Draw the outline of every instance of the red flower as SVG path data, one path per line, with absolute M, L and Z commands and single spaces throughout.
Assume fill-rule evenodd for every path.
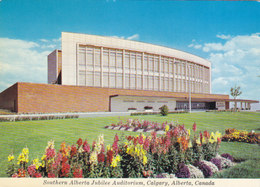
M 220 144 L 221 142 L 221 138 L 218 137 L 217 139 L 217 143 Z
M 18 169 L 18 177 L 25 177 L 26 175 L 26 171 L 23 169 Z
M 35 173 L 34 176 L 36 178 L 41 178 L 42 177 L 41 173 Z
M 80 137 L 77 142 L 78 146 L 80 147 L 82 144 L 82 139 Z
M 70 165 L 66 163 L 62 163 L 61 176 L 62 177 L 68 177 L 68 173 L 70 172 Z
M 210 135 L 208 131 L 204 131 L 204 133 L 203 131 L 204 137 L 209 138 L 210 138 Z
M 83 149 L 85 152 L 90 153 L 90 146 L 87 142 L 87 141 L 88 140 L 84 141 L 83 145 Z
M 107 163 L 110 164 L 111 164 L 113 157 L 113 152 L 114 151 L 111 150 L 107 151 Z
M 144 142 L 143 148 L 146 150 L 148 150 L 150 145 L 150 142 L 149 137 L 147 137 Z
M 102 151 L 101 153 L 99 153 L 97 157 L 98 157 L 98 162 L 101 163 L 102 161 L 102 164 L 105 160 L 105 156 Z
M 48 172 L 48 178 L 55 178 L 56 177 L 55 174 L 54 174 L 50 172 L 49 174 Z
M 141 144 L 143 144 L 144 143 L 143 138 L 143 136 L 141 134 L 138 139 L 138 143 Z
M 82 176 L 83 172 L 82 169 L 75 169 L 73 173 L 73 177 L 76 178 L 83 178 L 83 174 Z
M 36 172 L 36 166 L 35 165 L 30 165 L 27 169 L 28 173 L 32 178 L 33 176 Z
M 196 131 L 197 127 L 196 123 L 194 121 L 193 127 L 192 128 L 194 132 Z
M 71 159 L 75 154 L 76 156 L 77 150 L 77 149 L 75 145 L 72 145 L 71 148 L 71 153 L 70 151 Z
M 46 151 L 46 159 L 48 160 L 55 157 L 55 149 L 48 148 Z
M 15 172 L 12 176 L 12 178 L 18 178 L 18 174 L 16 173 Z
M 118 143 L 119 139 L 117 134 L 116 133 L 114 140 L 114 142 L 112 146 L 113 150 L 115 153 L 116 154 L 118 154 Z

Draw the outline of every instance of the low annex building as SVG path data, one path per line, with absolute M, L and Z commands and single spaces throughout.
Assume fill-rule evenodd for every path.
M 197 56 L 178 50 L 146 43 L 129 40 L 108 37 L 74 33 L 62 32 L 62 50 L 54 50 L 48 57 L 48 84 L 26 83 L 19 82 L 0 93 L 0 108 L 8 109 L 20 113 L 25 113 L 40 112 L 44 113 L 61 112 L 99 112 L 104 111 L 123 112 L 131 110 L 142 111 L 148 108 L 157 112 L 162 105 L 166 105 L 172 110 L 189 109 L 189 94 L 191 97 L 191 105 L 192 109 L 228 109 L 230 100 L 228 95 L 216 94 L 211 94 L 211 63 L 207 60 Z M 243 109 L 250 109 L 250 103 L 259 101 L 245 100 L 239 101 L 245 103 Z

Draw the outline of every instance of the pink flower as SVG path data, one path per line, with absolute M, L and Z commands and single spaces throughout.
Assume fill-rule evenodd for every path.
M 56 177 L 55 174 L 54 174 L 50 172 L 49 174 L 48 172 L 48 178 L 55 178 Z
M 35 165 L 31 165 L 27 168 L 28 173 L 32 178 L 36 172 L 36 166 Z
M 196 131 L 197 127 L 196 123 L 194 121 L 193 127 L 192 128 L 194 132 Z

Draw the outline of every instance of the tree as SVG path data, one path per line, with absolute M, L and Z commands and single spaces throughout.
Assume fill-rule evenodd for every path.
M 167 105 L 162 105 L 164 106 L 160 107 L 160 112 L 162 116 L 167 116 L 168 114 L 168 112 L 169 110 Z
M 235 101 L 234 100 L 235 104 L 235 112 L 237 109 L 237 105 L 236 98 L 243 93 L 242 92 L 241 90 L 240 92 L 240 86 L 236 87 L 236 85 L 233 89 L 233 86 L 230 91 L 231 91 L 231 96 L 233 96 L 233 97 Z

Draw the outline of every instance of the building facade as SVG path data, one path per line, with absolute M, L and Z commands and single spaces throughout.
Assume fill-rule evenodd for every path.
M 22 83 L 18 82 L 1 93 L 0 94 L 0 108 L 5 108 L 20 113 L 25 113 L 40 112 L 44 113 L 61 112 L 102 112 L 100 111 L 125 112 L 130 110 L 143 111 L 147 109 L 154 111 L 158 111 L 161 106 L 167 105 L 171 111 L 176 110 L 185 110 L 189 108 L 189 95 L 191 98 L 191 109 L 229 109 L 229 96 L 220 94 L 211 94 L 211 63 L 205 59 L 198 56 L 174 49 L 146 43 L 110 37 L 98 36 L 74 33 L 62 32 L 61 43 L 62 41 L 62 50 L 54 50 L 48 57 L 48 84 Z M 247 104 L 254 101 L 246 100 Z

